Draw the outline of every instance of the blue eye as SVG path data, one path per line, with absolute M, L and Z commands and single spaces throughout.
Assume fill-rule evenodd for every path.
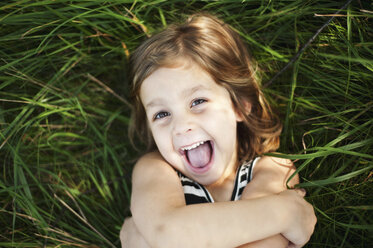
M 193 101 L 191 105 L 191 107 L 194 107 L 195 106 L 203 103 L 207 101 L 204 99 L 197 99 Z
M 163 112 L 159 112 L 154 115 L 153 120 L 161 119 L 166 117 L 171 115 L 169 114 L 171 113 L 167 112 L 161 111 Z

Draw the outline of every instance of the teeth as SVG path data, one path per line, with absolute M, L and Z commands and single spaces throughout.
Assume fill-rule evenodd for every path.
M 199 146 L 205 143 L 206 142 L 203 141 L 196 143 L 190 146 L 182 148 L 183 151 L 188 150 L 194 149 Z

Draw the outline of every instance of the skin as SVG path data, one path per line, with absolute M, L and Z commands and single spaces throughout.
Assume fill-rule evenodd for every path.
M 241 199 L 242 202 L 251 199 L 272 195 L 286 188 L 285 184 L 287 179 L 294 171 L 293 166 L 288 161 L 270 157 L 263 157 L 255 167 L 254 172 L 253 180 L 246 186 Z M 302 202 L 310 207 L 308 213 L 297 214 L 300 206 L 295 209 L 290 205 L 301 196 L 304 196 L 304 192 L 299 192 L 298 196 L 294 195 L 281 204 L 284 208 L 279 207 L 277 204 L 269 205 L 268 203 L 264 204 L 271 209 L 276 208 L 276 212 L 280 213 L 284 211 L 281 215 L 284 219 L 280 222 L 283 228 L 288 224 L 296 230 L 299 230 L 305 226 L 309 226 L 308 233 L 311 234 L 316 221 L 312 207 L 303 200 Z M 123 225 L 120 236 L 123 247 L 159 247 L 147 245 L 149 243 L 154 244 L 150 238 L 148 243 L 137 227 L 133 218 L 128 218 Z M 282 234 L 268 236 L 265 239 L 257 240 L 257 236 L 253 239 L 258 241 L 239 246 L 241 247 L 287 247 L 288 241 Z M 149 165 L 162 164 L 162 158 L 156 153 L 147 155 L 139 161 L 138 165 L 142 168 L 141 163 L 145 167 Z M 255 223 L 261 223 L 262 220 L 251 219 L 254 224 L 250 225 L 249 221 L 245 222 L 243 230 L 249 233 L 255 232 L 259 226 Z M 219 228 L 214 237 L 229 237 L 229 232 L 233 229 Z M 301 227 L 292 224 L 292 218 L 296 220 L 305 220 L 305 225 Z M 153 217 L 147 217 L 149 222 L 145 225 L 153 224 L 154 208 L 152 208 L 149 215 Z M 301 247 L 308 239 L 301 242 L 297 242 L 297 244 L 289 244 L 293 247 Z M 223 202 L 227 204 L 228 209 L 232 209 L 231 206 L 238 202 Z M 175 200 L 173 197 L 165 197 L 160 201 Z M 255 211 L 269 213 L 264 208 L 260 208 Z M 180 203 L 183 199 L 183 193 L 179 191 Z M 289 186 L 297 182 L 297 179 L 292 179 Z M 216 221 L 215 226 L 220 227 L 222 224 Z M 230 216 L 235 216 L 233 215 L 238 212 L 233 210 Z M 181 220 L 180 226 L 185 225 L 185 221 Z M 233 246 L 210 246 L 213 247 L 235 247 Z M 212 217 L 214 214 L 211 210 L 208 214 Z M 194 247 L 209 247 L 202 245 L 198 245 Z M 152 175 L 155 171 L 152 170 L 148 172 Z M 167 237 L 166 240 L 172 242 L 171 238 Z M 144 170 L 140 173 L 144 177 Z M 169 192 L 177 191 L 177 188 Z M 291 190 L 285 190 L 286 194 Z M 185 206 L 185 202 L 179 206 Z M 215 204 L 209 204 L 212 208 Z M 238 217 L 243 218 L 242 213 Z M 151 191 L 148 195 L 153 195 Z M 222 211 L 218 211 L 219 216 Z M 255 216 L 254 211 L 250 211 Z M 291 213 L 289 217 L 286 213 Z M 279 180 L 280 177 L 285 180 Z M 146 214 L 143 214 L 144 220 Z M 302 215 L 307 217 L 303 219 Z M 194 218 L 191 215 L 189 219 Z M 311 217 L 308 221 L 305 219 Z M 261 177 L 266 178 L 264 181 Z M 169 171 L 173 174 L 173 170 Z M 150 191 L 149 187 L 146 191 Z M 159 191 L 158 187 L 155 191 Z M 154 201 L 150 201 L 154 205 Z M 250 205 L 256 204 L 252 202 Z M 176 181 L 178 179 L 176 174 Z M 208 219 L 211 221 L 215 219 Z M 274 225 L 272 223 L 267 225 Z
M 260 159 L 257 165 L 254 169 L 252 181 L 244 188 L 241 200 L 247 200 L 277 194 L 287 189 L 286 183 L 289 177 L 294 173 L 295 169 L 292 163 L 288 160 L 265 156 Z M 283 235 L 279 234 L 268 238 L 240 246 L 240 248 L 276 248 L 287 247 L 290 245 L 288 240 Z M 299 177 L 297 175 L 291 179 L 288 186 L 292 187 L 299 182 Z M 301 196 L 304 193 L 300 192 Z
M 128 247 L 161 247 L 251 247 L 286 247 L 289 239 L 299 247 L 309 240 L 316 221 L 312 206 L 305 202 L 299 194 L 286 190 L 285 181 L 294 169 L 290 162 L 274 158 L 264 157 L 260 160 L 254 170 L 254 178 L 245 189 L 241 201 L 229 202 L 229 198 L 232 191 L 237 163 L 237 151 L 236 128 L 237 122 L 243 121 L 234 109 L 228 93 L 225 89 L 215 83 L 209 75 L 192 64 L 184 61 L 180 66 L 172 68 L 161 68 L 157 70 L 144 81 L 139 93 L 146 110 L 148 124 L 160 153 L 149 153 L 139 160 L 134 169 L 131 209 L 133 217 L 125 221 L 121 234 L 122 243 Z M 183 190 L 179 179 L 174 169 L 181 171 L 185 175 L 206 186 L 209 191 L 217 202 L 213 204 L 186 205 Z M 210 141 L 213 145 L 213 158 L 206 170 L 196 172 L 187 161 L 180 150 L 201 141 Z M 297 183 L 297 176 L 290 184 Z M 231 228 L 221 228 L 222 224 Z
M 252 181 L 244 188 L 241 200 L 247 200 L 277 194 L 287 189 L 286 182 L 289 177 L 293 173 L 295 169 L 292 163 L 288 160 L 271 157 L 262 157 L 254 168 Z M 145 240 L 141 233 L 138 230 L 132 218 L 127 218 L 123 225 L 120 235 L 122 247 L 144 248 L 151 247 Z M 267 238 L 239 246 L 241 248 L 248 248 L 252 247 L 259 248 L 299 247 L 290 243 L 283 235 L 279 234 Z M 299 182 L 297 175 L 289 182 L 288 186 L 291 187 Z M 299 194 L 304 196 L 304 192 L 300 190 Z
M 236 138 L 237 122 L 242 120 L 233 107 L 228 91 L 214 82 L 208 74 L 192 63 L 184 62 L 181 66 L 174 68 L 159 68 L 144 81 L 141 87 L 140 96 L 146 111 L 148 124 L 158 149 L 165 160 L 175 168 L 190 178 L 204 185 L 208 185 L 212 191 L 224 184 L 225 180 L 234 175 L 237 162 L 237 142 Z M 213 165 L 207 173 L 197 173 L 189 166 L 186 158 L 180 154 L 181 149 L 202 141 L 212 141 L 214 148 Z

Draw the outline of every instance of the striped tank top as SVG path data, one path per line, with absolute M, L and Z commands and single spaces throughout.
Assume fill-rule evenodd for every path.
M 202 185 L 187 177 L 181 173 L 177 172 L 181 182 L 184 192 L 185 199 L 187 205 L 193 204 L 204 203 L 213 203 L 214 199 L 213 198 L 206 188 Z M 233 193 L 232 191 L 231 201 L 235 201 L 240 199 L 243 191 L 246 186 L 252 179 L 252 172 L 255 165 L 260 158 L 261 157 L 257 157 L 250 161 L 243 163 L 237 170 L 234 186 Z

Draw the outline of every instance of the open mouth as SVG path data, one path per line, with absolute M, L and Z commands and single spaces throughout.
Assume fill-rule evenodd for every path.
M 181 150 L 183 156 L 187 162 L 187 163 L 192 171 L 199 174 L 202 173 L 206 172 L 210 167 L 214 152 L 213 145 L 212 141 L 208 140 L 209 141 L 204 141 L 195 143 L 187 147 L 183 147 Z

